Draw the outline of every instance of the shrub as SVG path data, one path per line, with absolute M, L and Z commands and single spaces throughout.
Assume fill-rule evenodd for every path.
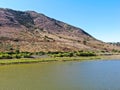
M 40 51 L 42 52 L 37 52 L 34 54 L 39 55 L 45 55 L 45 52 Z
M 93 52 L 79 52 L 78 51 L 77 56 L 95 56 L 97 55 Z
M 31 53 L 27 52 L 6 52 L 2 53 L 1 51 L 0 55 L 0 59 L 6 59 L 19 58 L 27 58 L 31 57 Z

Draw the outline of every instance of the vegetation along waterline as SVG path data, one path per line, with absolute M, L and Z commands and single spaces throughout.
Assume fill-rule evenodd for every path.
M 9 60 L 10 59 L 4 59 L 0 60 L 0 65 L 4 65 L 15 64 L 30 63 L 35 63 L 44 62 L 48 62 L 61 61 L 80 61 L 87 60 L 91 60 L 102 59 L 100 57 L 96 56 L 94 57 L 56 57 L 42 58 L 35 58 L 37 59 L 28 58 L 24 59 L 26 58 L 17 59 L 13 59 Z
M 21 52 L 18 51 L 14 52 L 1 52 L 0 55 L 0 64 L 2 65 L 9 64 L 13 64 L 28 63 L 32 63 L 45 62 L 60 61 L 75 61 L 84 60 L 93 59 L 97 59 L 100 57 L 96 56 L 97 55 L 93 52 L 85 52 L 81 51 L 77 52 L 38 52 L 34 53 L 26 52 Z
M 38 52 L 34 53 L 26 52 L 21 52 L 18 51 L 14 52 L 3 52 L 5 53 L 1 52 L 0 55 L 0 65 L 4 65 L 15 64 L 30 63 L 34 63 L 45 62 L 49 62 L 64 61 L 79 61 L 90 60 L 111 59 L 115 59 L 116 57 L 116 59 L 120 58 L 119 55 L 106 55 L 108 56 L 102 55 L 97 55 L 95 52 L 85 51 L 69 52 Z

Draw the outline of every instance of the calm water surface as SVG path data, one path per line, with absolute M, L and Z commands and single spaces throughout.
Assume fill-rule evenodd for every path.
M 120 90 L 120 61 L 118 60 L 113 60 L 109 61 L 94 61 L 76 62 L 64 62 L 48 63 L 30 64 L 12 65 L 0 66 L 0 90 Z

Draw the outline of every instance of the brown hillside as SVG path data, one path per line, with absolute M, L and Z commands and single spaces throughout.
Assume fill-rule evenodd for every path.
M 24 11 L 26 12 L 12 10 L 10 9 L 5 9 L 1 8 L 0 11 L 0 51 L 7 51 L 20 49 L 18 50 L 23 51 L 35 52 L 40 51 L 69 51 L 88 50 L 106 50 L 119 49 L 119 48 L 112 45 L 110 45 L 96 39 L 83 30 L 79 28 L 75 27 L 65 23 L 46 16 L 42 14 L 32 11 Z

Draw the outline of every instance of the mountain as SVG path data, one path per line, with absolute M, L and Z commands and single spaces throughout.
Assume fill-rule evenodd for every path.
M 5 51 L 16 50 L 32 52 L 45 51 L 70 51 L 89 50 L 106 50 L 119 49 L 119 48 L 109 44 L 107 44 L 103 42 L 96 39 L 92 36 L 80 28 L 76 27 L 60 21 L 54 19 L 46 16 L 44 14 L 38 13 L 34 11 L 17 11 L 10 9 L 8 9 L 0 8 L 0 48 L 1 46 L 0 51 Z

